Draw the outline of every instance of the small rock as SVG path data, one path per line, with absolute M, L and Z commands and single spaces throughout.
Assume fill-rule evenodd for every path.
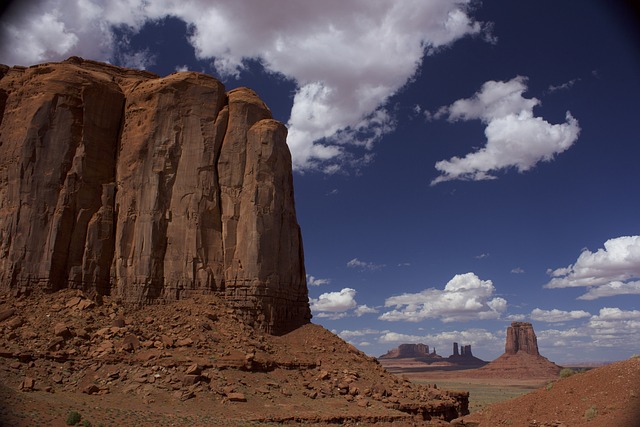
M 131 334 L 127 334 L 122 341 L 122 349 L 129 352 L 137 350 L 140 348 L 140 343 L 136 336 Z
M 67 303 L 65 305 L 66 308 L 70 308 L 75 306 L 79 304 L 82 300 L 82 298 L 80 297 L 74 297 L 67 301 Z
M 69 339 L 73 336 L 67 325 L 61 322 L 54 325 L 54 335 L 62 338 L 65 340 Z
M 18 328 L 24 324 L 24 319 L 23 319 L 20 317 L 15 317 L 7 322 L 7 327 L 11 330 L 17 329 Z
M 178 390 L 173 393 L 173 396 L 181 401 L 185 401 L 187 400 L 195 397 L 195 393 L 192 391 L 186 391 Z
M 34 379 L 30 377 L 25 377 L 20 386 L 21 391 L 31 391 L 34 389 L 35 385 L 35 379 Z
M 322 371 L 321 371 L 317 378 L 319 380 L 325 380 L 329 379 L 330 375 L 328 371 L 324 370 Z
M 189 386 L 195 384 L 199 382 L 201 378 L 200 375 L 183 375 L 182 380 L 182 384 L 185 386 Z
M 188 375 L 200 375 L 202 372 L 202 366 L 201 366 L 197 364 L 193 364 L 188 367 L 185 373 Z
M 97 394 L 100 390 L 100 389 L 97 385 L 93 384 L 90 384 L 82 389 L 82 393 L 84 393 L 90 395 Z
M 238 392 L 234 392 L 232 393 L 228 393 L 226 397 L 228 401 L 233 402 L 245 402 L 247 401 L 246 396 L 242 393 Z
M 80 310 L 84 310 L 92 308 L 96 305 L 95 304 L 93 301 L 87 299 L 83 299 L 77 306 L 78 309 Z
M 175 342 L 174 339 L 166 335 L 162 335 L 160 339 L 161 343 L 166 347 L 173 347 Z
M 9 308 L 11 309 L 4 310 L 0 312 L 0 322 L 1 322 L 13 316 L 16 312 L 17 311 L 13 308 Z
M 180 339 L 176 340 L 175 345 L 177 347 L 184 347 L 193 345 L 193 340 L 190 338 L 183 338 L 185 339 Z
M 370 406 L 370 402 L 369 401 L 365 399 L 362 399 L 357 402 L 357 404 L 358 406 L 366 408 L 366 407 Z

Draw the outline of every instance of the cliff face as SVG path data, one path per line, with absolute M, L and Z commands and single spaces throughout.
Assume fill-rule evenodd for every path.
M 511 326 L 507 328 L 505 351 L 506 354 L 515 354 L 521 351 L 535 356 L 539 355 L 537 340 L 532 324 L 527 322 L 512 322 Z
M 0 289 L 27 292 L 36 286 L 47 289 L 78 288 L 97 295 L 116 295 L 129 304 L 144 305 L 201 293 L 219 293 L 245 320 L 270 333 L 279 334 L 294 329 L 310 320 L 301 236 L 295 213 L 290 155 L 286 143 L 286 127 L 272 118 L 269 110 L 253 91 L 242 88 L 226 93 L 222 84 L 210 76 L 194 73 L 178 73 L 163 77 L 70 57 L 68 61 L 25 68 L 2 69 L 0 87 Z

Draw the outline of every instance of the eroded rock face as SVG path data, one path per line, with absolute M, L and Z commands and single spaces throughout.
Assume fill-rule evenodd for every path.
M 539 355 L 537 340 L 532 324 L 527 322 L 512 322 L 511 326 L 507 328 L 507 333 L 506 337 L 505 350 L 505 354 L 515 354 L 519 352 L 524 352 L 535 356 Z
M 162 78 L 150 73 L 124 69 L 71 57 L 67 62 L 5 69 L 0 82 L 0 290 L 40 287 L 47 289 L 77 288 L 93 294 L 120 296 L 124 303 L 140 305 L 171 300 L 199 293 L 219 293 L 245 320 L 270 333 L 279 334 L 294 329 L 310 320 L 301 236 L 295 213 L 290 154 L 286 145 L 287 128 L 273 119 L 269 110 L 253 91 L 243 88 L 226 93 L 221 82 L 199 73 L 178 73 Z

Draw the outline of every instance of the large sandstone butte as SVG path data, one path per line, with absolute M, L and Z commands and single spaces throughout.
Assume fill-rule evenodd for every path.
M 309 322 L 310 318 L 301 236 L 295 213 L 290 155 L 286 143 L 287 131 L 254 92 L 243 87 L 226 93 L 223 85 L 211 76 L 190 72 L 175 73 L 162 78 L 151 73 L 126 69 L 73 57 L 63 62 L 0 69 L 0 290 L 27 293 L 38 287 L 51 291 L 74 287 L 94 296 L 108 295 L 120 298 L 124 304 L 141 305 L 175 300 L 199 294 L 218 294 L 249 323 L 271 334 L 282 334 Z
M 536 336 L 531 323 L 525 322 L 512 322 L 511 326 L 507 328 L 505 348 L 505 353 L 487 365 L 477 370 L 474 375 L 481 376 L 487 376 L 505 378 L 519 378 L 523 379 L 532 378 L 557 378 L 560 371 L 561 367 L 550 361 L 539 353 Z

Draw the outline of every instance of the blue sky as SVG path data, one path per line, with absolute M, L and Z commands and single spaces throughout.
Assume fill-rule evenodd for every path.
M 245 85 L 257 91 L 278 119 L 287 124 L 295 171 L 296 208 L 303 235 L 313 319 L 371 355 L 379 355 L 403 342 L 423 342 L 447 357 L 453 341 L 472 345 L 474 354 L 489 361 L 502 353 L 506 328 L 513 319 L 533 322 L 542 354 L 557 362 L 619 360 L 640 352 L 640 233 L 639 160 L 640 36 L 633 1 L 492 1 L 410 0 L 393 2 L 369 0 L 311 2 L 287 0 L 249 1 L 44 0 L 19 3 L 1 17 L 0 63 L 25 65 L 63 59 L 72 55 L 168 74 L 180 70 L 204 72 L 221 78 L 228 89 Z

